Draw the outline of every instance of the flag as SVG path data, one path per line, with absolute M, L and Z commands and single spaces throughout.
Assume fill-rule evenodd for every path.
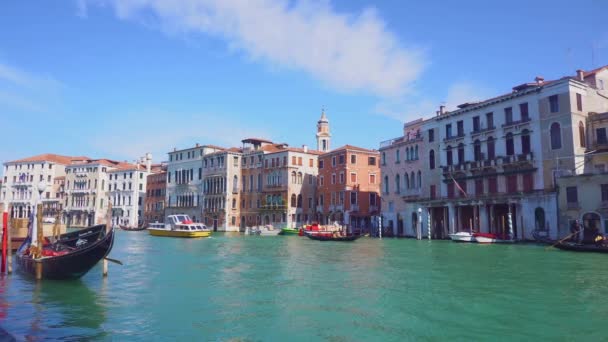
M 454 178 L 451 174 L 450 176 L 451 178 L 455 184 L 458 189 L 463 193 L 465 197 L 468 197 L 468 195 L 465 190 L 464 190 Z

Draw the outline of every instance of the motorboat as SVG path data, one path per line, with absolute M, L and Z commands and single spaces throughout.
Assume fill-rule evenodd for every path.
M 449 234 L 449 236 L 452 241 L 459 242 L 476 242 L 476 240 L 473 233 L 461 231 L 456 233 Z
M 475 239 L 478 243 L 486 244 L 495 243 L 513 243 L 516 241 L 512 239 L 511 239 L 509 235 L 502 235 L 491 233 L 474 233 L 473 235 Z
M 251 227 L 247 227 L 245 234 L 248 235 L 273 236 L 276 236 L 280 234 L 282 230 L 280 229 L 276 229 L 271 225 L 264 225 L 266 226 Z
M 166 222 L 164 224 L 160 223 L 150 223 L 147 229 L 151 235 L 155 236 L 172 237 L 194 238 L 203 237 L 209 237 L 212 232 L 204 224 L 193 222 L 188 215 L 179 214 L 177 215 L 170 215 L 166 218 Z

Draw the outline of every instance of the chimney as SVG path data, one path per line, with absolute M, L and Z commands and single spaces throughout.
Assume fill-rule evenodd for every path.
M 535 81 L 538 85 L 542 85 L 544 82 L 544 78 L 541 76 L 537 76 L 536 78 L 535 76 Z
M 445 105 L 442 105 L 438 108 L 440 108 L 439 112 L 441 116 L 442 115 L 445 113 Z
M 200 147 L 200 145 L 201 144 L 197 143 L 195 145 L 196 148 Z
M 440 115 L 438 110 L 437 112 L 436 110 L 436 116 L 439 116 Z
M 307 145 L 302 145 L 302 148 L 304 153 L 308 153 L 308 149 Z
M 585 74 L 583 70 L 580 69 L 576 71 L 577 73 L 577 77 L 580 81 L 584 81 L 584 74 Z

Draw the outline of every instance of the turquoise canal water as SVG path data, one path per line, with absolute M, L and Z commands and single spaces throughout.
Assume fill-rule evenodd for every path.
M 353 243 L 320 242 L 298 237 L 259 237 L 217 234 L 208 239 L 182 239 L 151 237 L 145 232 L 118 232 L 111 257 L 124 261 L 124 266 L 109 264 L 109 278 L 103 279 L 99 265 L 80 280 L 67 282 L 45 281 L 39 284 L 17 273 L 0 281 L 0 324 L 19 339 L 111 340 L 118 341 L 190 340 L 252 341 L 317 340 L 334 341 L 479 340 L 606 340 L 605 321 L 608 316 L 608 275 L 605 255 L 580 254 L 555 250 L 545 251 L 542 245 L 488 245 L 458 244 L 447 241 L 427 241 L 363 238 Z

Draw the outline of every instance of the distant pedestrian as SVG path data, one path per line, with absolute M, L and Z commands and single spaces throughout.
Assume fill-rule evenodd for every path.
M 579 234 L 581 227 L 580 222 L 579 220 L 575 220 L 571 225 L 570 229 L 571 235 L 571 236 L 570 240 L 573 242 L 578 242 L 579 240 Z

